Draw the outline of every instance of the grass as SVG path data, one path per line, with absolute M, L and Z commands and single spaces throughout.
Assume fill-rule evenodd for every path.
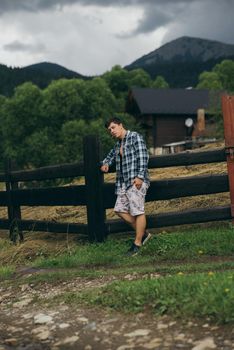
M 38 254 L 41 248 L 40 244 L 32 245 L 36 250 L 29 253 L 36 258 L 26 264 L 39 270 L 39 274 L 35 274 L 19 276 L 15 284 L 24 282 L 38 284 L 50 283 L 52 285 L 58 285 L 63 282 L 73 280 L 78 277 L 85 279 L 98 279 L 103 277 L 103 282 L 108 284 L 104 287 L 94 289 L 95 283 L 92 284 L 92 288 L 83 290 L 78 293 L 61 292 L 59 296 L 47 302 L 52 303 L 85 303 L 102 307 L 109 307 L 120 311 L 133 312 L 146 311 L 159 315 L 167 314 L 180 318 L 207 317 L 217 323 L 234 323 L 234 280 L 232 272 L 234 268 L 234 230 L 232 226 L 204 227 L 195 226 L 171 233 L 158 234 L 142 248 L 140 254 L 132 258 L 126 257 L 125 253 L 130 245 L 132 240 L 123 236 L 110 236 L 105 243 L 95 244 L 80 243 L 71 246 L 65 251 L 57 252 L 49 256 Z M 15 271 L 16 265 L 0 267 L 0 280 L 8 280 Z M 3 241 L 0 241 L 0 252 L 15 248 L 7 244 Z M 15 247 L 17 254 L 23 254 L 24 242 L 21 246 Z M 106 277 L 115 276 L 116 282 L 112 282 Z M 128 275 L 134 279 L 129 280 Z M 7 284 L 12 283 L 9 279 Z M 11 254 L 15 256 L 12 249 Z
M 220 227 L 216 229 L 215 228 L 191 230 L 183 232 L 175 232 L 172 234 L 161 234 L 156 236 L 145 246 L 141 248 L 141 253 L 133 259 L 127 258 L 124 254 L 127 250 L 130 244 L 130 240 L 123 239 L 109 238 L 105 243 L 95 244 L 86 244 L 77 246 L 73 251 L 68 254 L 62 254 L 56 257 L 41 258 L 36 260 L 33 265 L 39 267 L 49 268 L 47 267 L 72 268 L 84 266 L 88 268 L 94 267 L 99 268 L 103 266 L 110 267 L 129 267 L 138 266 L 144 264 L 156 264 L 164 262 L 170 262 L 183 261 L 187 262 L 192 261 L 197 262 L 214 257 L 229 257 L 234 255 L 234 230 L 230 227 Z
M 0 266 L 0 281 L 2 281 L 11 277 L 12 277 L 12 276 L 15 271 L 15 267 L 11 266 Z
M 165 314 L 184 319 L 197 318 L 208 318 L 212 321 L 220 324 L 230 323 L 234 323 L 234 280 L 232 272 L 227 271 L 220 273 L 215 273 L 211 272 L 204 274 L 183 275 L 182 273 L 172 276 L 163 277 L 151 280 L 122 281 L 115 282 L 95 291 L 85 291 L 81 293 L 64 293 L 62 297 L 63 302 L 71 304 L 80 304 L 85 302 L 89 304 L 112 308 L 119 311 L 130 312 L 141 312 L 145 310 L 149 310 L 155 314 L 160 315 Z M 57 302 L 62 298 L 59 295 Z
M 135 267 L 126 268 L 126 267 L 99 269 L 65 269 L 50 271 L 46 269 L 40 273 L 27 275 L 19 280 L 18 284 L 21 284 L 24 278 L 26 283 L 41 284 L 45 283 L 49 284 L 57 284 L 61 282 L 73 280 L 76 278 L 83 278 L 91 280 L 111 276 L 117 277 L 119 281 L 125 279 L 129 275 L 134 275 L 134 278 L 139 279 L 147 279 L 154 278 L 155 274 L 163 276 L 181 274 L 187 275 L 196 273 L 207 272 L 214 272 L 230 270 L 234 270 L 234 261 L 220 262 L 201 263 L 193 264 L 192 263 L 186 264 L 164 264 L 156 266 L 152 265 L 141 266 L 137 267 L 137 274 Z M 7 279 L 12 276 L 6 276 Z M 15 286 L 17 283 L 15 280 Z

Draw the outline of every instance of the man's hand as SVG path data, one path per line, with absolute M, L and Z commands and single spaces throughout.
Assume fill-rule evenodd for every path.
M 133 182 L 133 186 L 134 184 L 138 190 L 140 189 L 143 183 L 143 180 L 139 178 L 136 177 Z
M 109 170 L 109 166 L 105 164 L 101 166 L 101 171 L 105 173 L 107 173 Z

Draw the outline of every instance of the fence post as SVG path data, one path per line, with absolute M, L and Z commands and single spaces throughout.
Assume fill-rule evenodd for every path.
M 231 96 L 226 95 L 222 96 L 222 105 L 224 124 L 225 147 L 226 154 L 227 158 L 227 163 L 229 183 L 230 196 L 231 202 L 231 207 L 232 223 L 234 226 L 234 96 Z
M 23 233 L 19 228 L 18 225 L 19 220 L 21 220 L 21 211 L 20 206 L 18 206 L 14 205 L 14 204 L 11 191 L 15 189 L 18 189 L 18 182 L 12 182 L 11 180 L 11 176 L 12 164 L 10 159 L 9 159 L 5 161 L 5 171 L 6 181 L 5 183 L 8 201 L 8 219 L 10 224 L 9 231 L 9 236 L 12 241 L 15 242 L 17 241 L 17 237 L 19 234 L 19 238 L 21 242 L 24 240 Z
M 103 192 L 102 187 L 104 180 L 104 176 L 100 169 L 100 143 L 98 137 L 94 135 L 89 135 L 84 138 L 84 164 L 85 178 L 86 190 L 87 210 L 88 230 L 89 240 L 92 241 L 103 242 L 106 236 L 105 221 L 105 213 L 103 197 Z

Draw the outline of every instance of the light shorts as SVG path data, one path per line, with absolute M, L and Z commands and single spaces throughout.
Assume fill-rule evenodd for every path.
M 120 191 L 117 196 L 117 198 L 114 209 L 115 212 L 128 213 L 133 216 L 144 214 L 144 206 L 146 193 L 149 186 L 144 182 L 143 181 L 141 188 L 138 190 L 135 185 L 132 186 L 126 190 L 124 183 Z

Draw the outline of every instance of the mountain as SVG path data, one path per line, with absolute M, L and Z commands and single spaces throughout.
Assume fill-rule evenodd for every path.
M 157 75 L 161 75 L 164 77 L 171 87 L 182 87 L 195 86 L 198 81 L 198 77 L 200 73 L 206 70 L 212 70 L 213 66 L 225 59 L 234 59 L 234 45 L 227 44 L 215 41 L 205 39 L 188 37 L 184 36 L 168 43 L 138 59 L 129 65 L 125 67 L 128 70 L 132 70 L 137 68 L 141 68 L 148 72 L 154 79 Z
M 85 79 L 89 78 L 57 64 L 46 62 L 41 63 L 35 64 L 20 68 L 16 68 L 8 67 L 5 65 L 0 64 L 0 94 L 8 96 L 12 95 L 15 87 L 25 82 L 30 81 L 37 85 L 41 88 L 47 87 L 51 81 L 63 78 L 71 79 L 74 78 Z
M 68 78 L 79 78 L 84 79 L 85 77 L 80 74 L 70 70 L 60 65 L 54 63 L 46 62 L 41 62 L 43 63 L 39 63 L 27 66 L 21 69 L 24 71 L 35 73 L 35 72 L 39 72 L 47 74 L 52 75 L 59 78 L 61 77 Z

